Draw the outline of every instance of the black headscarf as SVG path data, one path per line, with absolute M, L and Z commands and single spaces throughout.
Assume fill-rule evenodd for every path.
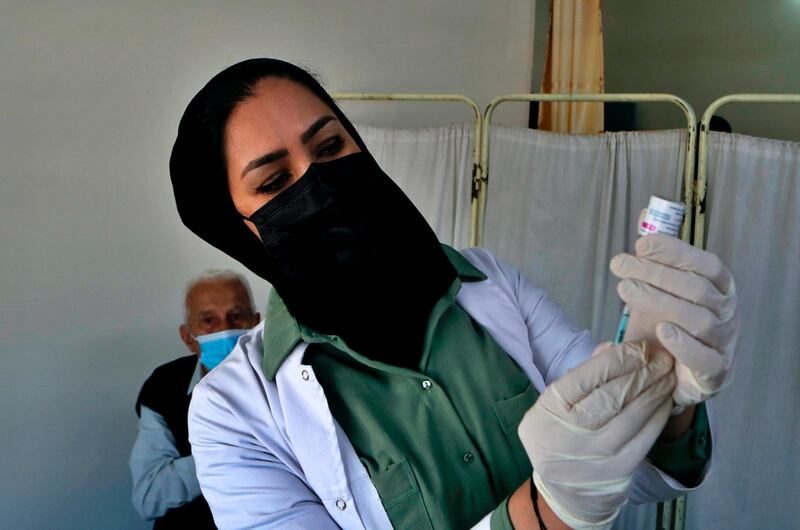
M 415 368 L 420 355 L 427 321 L 434 302 L 446 291 L 456 274 L 436 241 L 434 233 L 398 187 L 387 202 L 400 209 L 413 226 L 414 233 L 396 238 L 404 247 L 386 251 L 389 245 L 382 241 L 379 246 L 392 258 L 384 261 L 386 266 L 362 275 L 363 280 L 350 280 L 321 295 L 319 283 L 313 290 L 300 283 L 290 281 L 271 260 L 262 241 L 247 228 L 232 201 L 228 187 L 224 139 L 225 126 L 235 106 L 252 95 L 258 81 L 271 77 L 291 80 L 307 88 L 329 106 L 364 154 L 351 156 L 372 158 L 358 133 L 330 96 L 309 73 L 289 63 L 273 59 L 251 59 L 232 66 L 217 75 L 192 99 L 181 120 L 170 161 L 170 172 L 178 210 L 184 224 L 198 236 L 243 264 L 259 276 L 271 282 L 294 316 L 317 331 L 340 336 L 352 347 L 371 358 Z M 388 180 L 375 163 L 374 170 Z M 372 168 L 371 162 L 355 166 Z
M 213 77 L 188 105 L 179 124 L 178 133 L 170 159 L 170 174 L 179 215 L 186 226 L 202 239 L 234 258 L 259 276 L 270 281 L 271 273 L 264 245 L 245 225 L 231 198 L 227 182 L 227 163 L 224 150 L 224 131 L 230 114 L 239 103 L 251 96 L 258 81 L 271 77 L 292 80 L 312 91 L 318 98 L 329 106 L 343 126 L 363 151 L 367 151 L 365 144 L 352 124 L 318 82 L 305 70 L 282 60 L 261 58 L 246 60 L 229 67 Z

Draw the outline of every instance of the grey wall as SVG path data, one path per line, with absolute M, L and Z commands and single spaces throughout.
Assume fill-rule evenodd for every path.
M 700 117 L 708 105 L 720 95 L 745 92 L 800 92 L 800 0 L 753 1 L 749 0 L 674 0 L 667 2 L 643 2 L 635 0 L 619 0 L 604 3 L 606 92 L 671 92 L 686 98 Z M 721 109 L 719 113 L 732 124 L 734 132 L 770 137 L 800 140 L 800 110 L 797 106 L 734 105 Z M 663 105 L 650 104 L 637 107 L 637 127 L 645 129 L 682 126 L 682 113 Z
M 181 111 L 202 83 L 226 65 L 247 57 L 269 55 L 300 62 L 323 72 L 332 90 L 463 92 L 485 104 L 494 94 L 527 91 L 530 77 L 532 18 L 531 0 L 511 0 L 489 3 L 476 0 L 381 2 L 363 0 L 268 2 L 139 1 L 135 2 L 35 2 L 0 1 L 0 393 L 0 528 L 129 529 L 149 527 L 132 512 L 127 457 L 136 432 L 133 404 L 141 383 L 155 366 L 185 352 L 177 337 L 183 284 L 190 275 L 210 266 L 240 267 L 190 234 L 178 221 L 168 180 L 167 161 Z M 362 121 L 406 124 L 469 118 L 469 114 L 399 106 L 379 110 L 363 105 L 353 110 Z M 265 304 L 266 284 L 251 277 L 259 306 Z

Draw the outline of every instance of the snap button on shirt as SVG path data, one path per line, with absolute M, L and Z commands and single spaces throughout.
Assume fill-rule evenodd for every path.
M 307 370 L 302 370 L 301 375 L 301 376 L 304 381 L 308 381 L 310 376 Z
M 423 389 L 425 390 L 429 390 L 432 388 L 432 384 L 431 381 L 426 379 L 427 380 L 423 380 L 421 384 Z
M 346 509 L 347 505 L 345 501 L 343 499 L 339 499 L 336 501 L 336 505 L 338 509 L 342 511 Z
M 471 452 L 467 452 L 463 455 L 463 459 L 464 463 L 468 464 L 472 462 L 474 458 L 474 456 Z

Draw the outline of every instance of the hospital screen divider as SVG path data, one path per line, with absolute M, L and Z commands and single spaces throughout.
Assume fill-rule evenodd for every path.
M 685 100 L 675 95 L 654 93 L 648 94 L 516 94 L 499 96 L 491 101 L 482 115 L 472 98 L 458 94 L 364 93 L 348 93 L 334 93 L 334 99 L 360 101 L 440 101 L 461 102 L 467 104 L 475 114 L 470 224 L 469 233 L 470 245 L 475 246 L 482 244 L 490 172 L 489 157 L 490 135 L 492 115 L 497 106 L 504 102 L 558 101 L 605 102 L 657 102 L 670 103 L 679 107 L 686 116 L 688 137 L 684 165 L 684 180 L 675 192 L 675 198 L 682 200 L 693 215 L 688 215 L 681 232 L 681 239 L 692 242 L 697 247 L 704 248 L 706 242 L 705 203 L 707 187 L 708 141 L 709 125 L 711 118 L 718 109 L 730 103 L 800 103 L 800 94 L 735 94 L 724 96 L 714 101 L 704 112 L 698 136 L 695 111 Z M 683 528 L 685 520 L 686 496 L 658 505 L 656 530 L 679 530 Z M 695 176 L 695 148 L 698 144 L 697 171 Z
M 706 229 L 705 222 L 705 203 L 707 187 L 708 143 L 709 125 L 712 117 L 722 106 L 734 103 L 782 104 L 800 104 L 800 94 L 729 94 L 721 97 L 712 102 L 703 113 L 699 135 L 699 148 L 696 190 L 693 208 L 694 212 L 694 244 L 700 248 L 705 248 Z
M 791 271 L 793 267 L 792 256 L 797 254 L 795 249 L 783 247 L 778 249 L 767 245 L 767 249 L 773 254 L 758 254 L 748 253 L 745 249 L 752 248 L 752 241 L 746 240 L 738 240 L 742 235 L 742 225 L 756 223 L 755 232 L 750 232 L 751 238 L 763 224 L 762 216 L 770 219 L 777 224 L 773 228 L 780 232 L 777 236 L 783 246 L 788 235 L 789 241 L 796 240 L 797 227 L 782 217 L 778 221 L 775 216 L 780 207 L 785 211 L 796 211 L 800 204 L 792 204 L 793 196 L 797 197 L 796 193 L 787 193 L 785 197 L 779 193 L 775 196 L 776 188 L 772 188 L 772 184 L 780 185 L 780 180 L 772 181 L 771 177 L 781 175 L 786 176 L 785 167 L 781 169 L 763 166 L 757 171 L 742 158 L 740 153 L 726 149 L 724 153 L 717 150 L 712 158 L 709 146 L 709 138 L 712 133 L 709 127 L 712 118 L 721 107 L 734 103 L 739 104 L 745 103 L 760 104 L 800 104 L 800 94 L 729 94 L 714 100 L 704 111 L 700 125 L 699 138 L 697 178 L 693 211 L 694 215 L 694 245 L 704 249 L 710 244 L 718 251 L 734 252 L 739 249 L 740 259 L 757 261 L 778 257 L 777 263 L 782 263 L 784 268 L 788 265 L 787 277 L 793 275 Z M 748 284 L 737 285 L 738 304 L 743 313 L 751 310 L 750 319 L 746 319 L 742 314 L 742 324 L 743 334 L 740 338 L 738 350 L 747 342 L 758 342 L 763 336 L 758 334 L 760 329 L 768 330 L 771 324 L 779 330 L 783 329 L 771 319 L 770 314 L 774 317 L 776 311 L 782 312 L 787 315 L 788 320 L 792 320 L 791 315 L 792 307 L 796 308 L 797 290 L 782 288 L 787 292 L 777 296 L 780 301 L 774 299 L 770 289 L 775 287 L 770 281 L 763 281 L 755 289 Z M 714 159 L 718 169 L 720 163 L 734 164 L 730 168 L 734 184 L 738 181 L 741 187 L 742 177 L 745 181 L 758 179 L 759 187 L 764 186 L 766 194 L 777 201 L 790 201 L 780 204 L 772 201 L 766 202 L 761 198 L 755 199 L 746 191 L 742 191 L 744 206 L 738 201 L 730 201 L 730 189 L 724 195 L 715 197 L 714 190 L 708 190 L 710 161 Z M 786 521 L 796 525 L 796 516 L 778 511 L 773 513 L 774 507 L 770 505 L 769 498 L 762 500 L 736 496 L 736 506 L 742 504 L 742 510 L 752 513 L 747 507 L 747 503 L 754 503 L 756 512 L 755 518 L 762 526 L 787 528 Z M 790 351 L 786 352 L 771 350 L 767 347 L 767 351 L 738 351 L 737 356 L 737 364 L 750 362 L 760 364 L 768 364 L 782 358 L 793 358 L 795 354 L 796 342 L 789 345 Z M 753 274 L 755 270 L 761 270 L 751 264 L 745 264 L 731 256 L 729 266 L 736 265 L 742 267 L 742 272 Z M 780 422 L 781 414 L 787 414 L 786 404 L 774 403 L 777 407 L 784 406 L 783 410 L 773 409 L 768 400 L 766 407 L 761 405 Z M 720 203 L 728 197 L 724 207 L 729 209 L 725 216 L 726 222 L 720 223 L 720 211 L 714 212 L 714 204 L 719 209 Z M 779 140 L 760 139 L 745 136 L 738 139 L 730 139 L 738 142 L 757 141 L 785 143 Z M 769 517 L 784 520 L 776 526 L 757 518 L 765 515 Z M 781 387 L 774 387 L 780 383 L 770 378 L 771 394 L 781 393 Z M 746 448 L 752 448 L 754 441 L 744 436 L 739 442 Z M 752 296 L 754 290 L 764 293 L 761 300 L 756 296 L 749 298 L 742 297 L 748 290 Z M 717 224 L 709 228 L 706 218 L 710 214 L 717 218 Z M 786 305 L 787 298 L 785 293 L 792 293 L 795 297 L 794 306 Z M 792 503 L 790 499 L 795 498 L 790 490 L 782 490 L 790 501 L 782 503 L 785 506 Z M 769 305 L 779 304 L 780 310 L 763 307 L 765 299 Z M 777 371 L 791 374 L 791 365 L 786 367 L 781 366 Z M 766 381 L 756 379 L 750 380 L 751 384 L 762 385 Z M 780 479 L 771 475 L 764 479 L 772 483 Z M 757 208 L 752 213 L 763 213 L 750 219 L 751 207 Z M 784 462 L 783 466 L 797 466 L 795 461 Z M 790 147 L 790 141 L 785 148 L 797 153 L 797 147 Z M 744 333 L 747 327 L 754 337 L 745 337 Z M 757 360 L 741 356 L 746 354 L 757 355 Z M 720 174 L 717 169 L 713 175 L 717 179 L 728 172 Z M 792 411 L 792 405 L 790 402 L 788 415 L 796 417 Z M 774 234 L 763 234 L 764 239 L 770 240 Z M 732 519 L 736 519 L 736 512 L 725 515 Z M 758 483 L 754 476 L 747 480 L 752 480 L 756 488 Z M 716 185 L 726 187 L 724 181 L 718 181 Z M 764 152 L 762 161 L 772 155 Z M 737 228 L 728 224 L 734 218 Z M 748 404 L 737 405 L 737 415 L 740 407 L 745 408 Z M 768 430 L 765 436 L 774 435 L 774 431 Z M 793 174 L 787 176 L 800 178 L 800 173 Z M 691 519 L 697 524 L 697 519 L 703 516 L 696 516 Z M 738 207 L 745 209 L 738 212 L 732 209 Z M 751 425 L 747 424 L 742 427 L 748 430 Z M 740 462 L 730 462 L 730 465 L 738 465 Z M 714 239 L 710 239 L 709 234 L 713 232 Z M 723 133 L 713 133 L 719 135 L 730 136 Z M 751 156 L 759 157 L 755 151 Z M 770 335 L 773 330 L 769 330 L 765 334 Z M 770 355 L 760 355 L 769 351 Z M 743 388 L 748 388 L 745 380 Z M 795 169 L 798 160 L 794 159 Z M 789 376 L 790 381 L 797 381 Z M 768 505 L 760 506 L 765 501 Z M 736 186 L 737 194 L 740 187 Z M 751 192 L 756 188 L 749 188 Z M 705 492 L 698 492 L 699 496 Z M 764 467 L 769 470 L 769 465 Z M 751 519 L 750 524 L 755 524 Z M 735 371 L 741 371 L 738 367 Z M 773 339 L 772 345 L 776 344 Z M 756 204 L 751 203 L 755 200 Z M 797 482 L 794 482 L 796 488 Z
M 529 94 L 515 94 L 498 96 L 489 103 L 484 114 L 484 120 L 480 158 L 479 195 L 477 203 L 479 224 L 478 235 L 479 245 L 482 239 L 485 217 L 486 199 L 488 191 L 490 144 L 489 140 L 492 116 L 496 108 L 504 102 L 644 102 L 661 102 L 670 103 L 679 107 L 686 117 L 688 137 L 684 171 L 683 195 L 680 188 L 675 190 L 674 200 L 681 200 L 687 207 L 687 211 L 691 210 L 694 190 L 694 170 L 696 135 L 696 115 L 690 104 L 685 100 L 675 95 L 659 93 L 637 93 L 579 94 L 551 94 L 531 93 Z M 689 222 L 685 222 L 682 228 L 681 239 L 689 242 L 690 230 Z
M 479 246 L 482 242 L 489 174 L 489 144 L 488 131 L 494 109 L 504 101 L 564 101 L 629 102 L 667 102 L 678 106 L 686 116 L 688 136 L 684 173 L 682 201 L 689 206 L 693 202 L 696 118 L 692 107 L 682 98 L 668 94 L 519 94 L 500 96 L 492 100 L 483 115 L 475 102 L 469 97 L 459 94 L 389 93 L 349 92 L 333 93 L 333 99 L 341 101 L 392 101 L 461 102 L 467 104 L 475 115 L 473 150 L 473 160 L 469 238 L 471 246 Z M 682 516 L 685 504 L 685 497 L 659 505 L 659 530 L 676 529 L 682 528 Z M 682 230 L 682 239 L 688 240 L 690 233 L 689 221 L 687 219 Z M 681 189 L 675 189 L 675 197 L 681 196 Z
M 669 103 L 678 107 L 683 113 L 686 119 L 687 140 L 683 183 L 679 182 L 676 188 L 673 200 L 680 200 L 686 205 L 687 211 L 691 212 L 694 200 L 695 180 L 694 170 L 696 137 L 696 115 L 689 102 L 675 95 L 659 93 L 601 94 L 543 94 L 542 93 L 500 95 L 491 101 L 484 112 L 484 119 L 481 148 L 479 182 L 476 187 L 479 193 L 478 200 L 474 203 L 478 210 L 472 217 L 478 219 L 478 229 L 477 240 L 480 245 L 483 239 L 490 170 L 490 137 L 492 116 L 496 107 L 505 102 L 637 102 Z M 684 527 L 686 496 L 682 496 L 677 499 L 667 502 L 658 504 L 656 516 L 656 530 L 680 530 Z M 681 239 L 689 243 L 691 235 L 691 216 L 687 216 L 681 231 Z

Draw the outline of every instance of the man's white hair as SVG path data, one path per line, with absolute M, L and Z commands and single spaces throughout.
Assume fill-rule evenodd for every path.
M 187 303 L 189 293 L 200 284 L 219 282 L 238 282 L 245 288 L 250 304 L 250 309 L 254 314 L 256 311 L 252 291 L 248 281 L 245 276 L 230 269 L 208 269 L 193 277 L 190 280 L 186 285 L 184 293 L 184 310 L 188 310 Z

